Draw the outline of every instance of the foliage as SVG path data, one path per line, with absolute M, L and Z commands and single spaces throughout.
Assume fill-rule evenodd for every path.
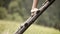
M 5 8 L 1 7 L 0 8 L 0 19 L 3 19 L 7 17 L 7 10 Z
M 3 7 L 8 8 L 8 6 L 11 0 L 0 0 L 0 6 Z

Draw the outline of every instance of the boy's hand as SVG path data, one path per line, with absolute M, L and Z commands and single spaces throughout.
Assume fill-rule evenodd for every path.
M 38 10 L 39 9 L 35 8 L 31 10 L 31 16 L 37 15 L 36 14 L 36 13 Z

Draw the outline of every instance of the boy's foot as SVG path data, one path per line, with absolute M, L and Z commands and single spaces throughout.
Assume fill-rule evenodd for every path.
M 36 14 L 38 10 L 39 9 L 35 8 L 31 10 L 31 16 L 37 15 Z

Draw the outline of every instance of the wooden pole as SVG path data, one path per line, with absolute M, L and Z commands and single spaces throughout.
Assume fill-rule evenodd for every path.
M 45 5 L 42 5 L 40 9 L 37 11 L 36 15 L 30 17 L 25 21 L 23 25 L 21 25 L 21 26 L 15 34 L 23 34 L 31 24 L 33 24 L 36 19 L 49 7 L 55 0 L 48 0 L 43 4 Z

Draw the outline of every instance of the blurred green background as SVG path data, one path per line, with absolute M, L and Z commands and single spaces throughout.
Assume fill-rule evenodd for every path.
M 32 5 L 33 0 L 0 0 L 0 34 L 14 34 L 16 31 L 16 29 L 17 31 L 20 26 L 20 24 L 27 20 L 30 16 L 31 12 L 30 12 Z M 32 26 L 30 26 L 24 34 L 60 34 L 60 0 L 56 0 L 43 14 L 38 18 Z M 38 8 L 40 8 L 42 4 L 45 0 L 39 0 Z

